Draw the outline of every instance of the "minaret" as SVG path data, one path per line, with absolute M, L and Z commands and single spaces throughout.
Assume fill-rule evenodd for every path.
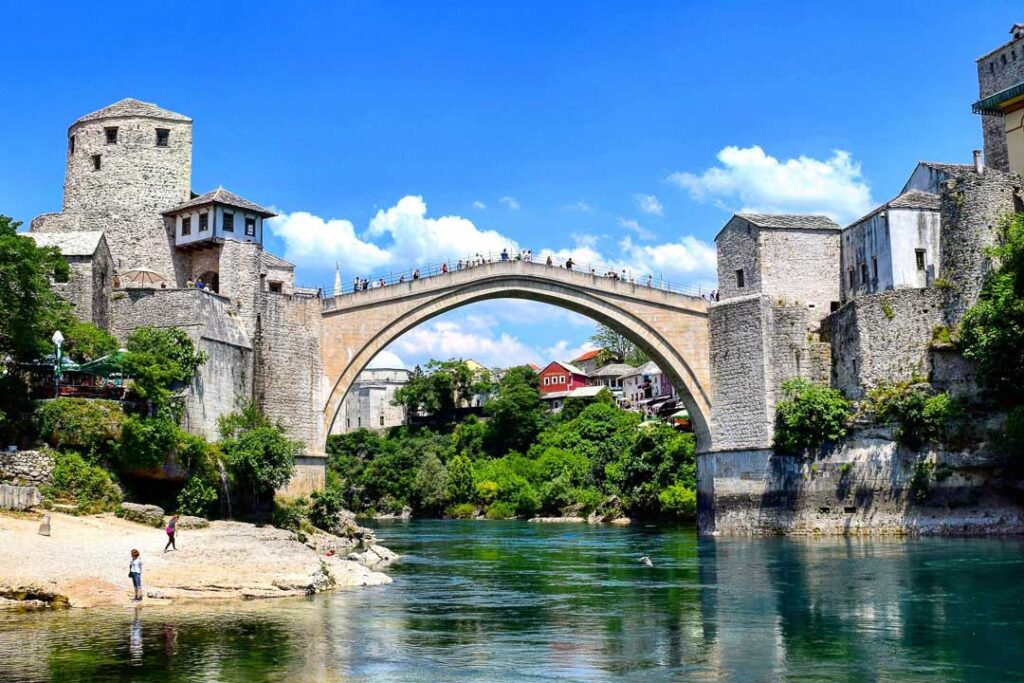
M 334 281 L 333 291 L 333 295 L 336 296 L 340 295 L 342 291 L 340 273 L 340 266 L 338 262 L 336 262 L 336 269 Z

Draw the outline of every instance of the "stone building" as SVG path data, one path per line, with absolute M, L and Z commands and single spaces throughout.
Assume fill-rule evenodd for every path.
M 61 233 L 27 233 L 41 247 L 53 247 L 59 250 L 68 263 L 70 271 L 68 282 L 54 284 L 54 291 L 73 305 L 76 316 L 81 320 L 90 322 L 105 330 L 109 325 L 109 304 L 114 271 L 113 261 L 103 231 L 82 231 Z
M 1011 40 L 976 60 L 979 86 L 979 100 L 971 107 L 975 113 L 982 115 L 985 159 L 986 165 L 1001 171 L 1024 173 L 1024 24 L 1016 23 L 1010 28 Z
M 396 391 L 407 384 L 411 375 L 410 371 L 404 368 L 369 368 L 363 370 L 343 401 L 339 417 L 335 422 L 333 433 L 344 433 L 363 428 L 381 430 L 406 424 L 406 412 L 404 406 L 394 406 L 392 402 Z
M 775 404 L 781 398 L 781 384 L 792 376 L 828 382 L 830 346 L 819 341 L 820 321 L 827 311 L 840 305 L 840 227 L 826 216 L 736 214 L 717 235 L 719 301 L 709 306 L 711 376 L 712 388 L 711 434 L 715 450 L 770 448 L 772 442 Z
M 939 258 L 939 196 L 916 189 L 909 189 L 842 230 L 841 243 L 842 300 L 846 301 L 860 295 L 895 289 L 925 287 L 934 282 Z

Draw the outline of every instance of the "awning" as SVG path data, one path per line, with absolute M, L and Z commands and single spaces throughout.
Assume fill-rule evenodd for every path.
M 122 349 L 114 353 L 102 357 L 81 365 L 77 368 L 79 372 L 102 377 L 108 377 L 114 374 L 123 372 L 124 359 L 128 351 Z
M 981 114 L 999 116 L 1003 116 L 1005 112 L 1005 105 L 1012 100 L 1020 98 L 1024 98 L 1024 80 L 1022 82 L 994 94 L 977 102 L 972 105 L 972 112 L 976 114 Z
M 669 417 L 672 419 L 690 419 L 688 411 L 684 409 L 674 413 Z

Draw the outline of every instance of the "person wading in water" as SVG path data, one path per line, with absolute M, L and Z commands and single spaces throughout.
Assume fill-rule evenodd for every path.
M 168 536 L 168 540 L 163 552 L 167 552 L 168 548 L 176 550 L 176 545 L 175 541 L 176 535 L 176 526 L 179 516 L 178 514 L 174 514 L 170 519 L 166 528 L 166 532 Z

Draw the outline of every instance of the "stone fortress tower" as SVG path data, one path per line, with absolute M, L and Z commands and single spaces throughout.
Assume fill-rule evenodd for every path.
M 125 99 L 76 120 L 68 129 L 63 211 L 57 214 L 45 214 L 32 222 L 32 232 L 60 232 L 103 231 L 110 249 L 115 271 L 120 273 L 141 268 L 153 270 L 175 285 L 184 284 L 182 259 L 176 251 L 162 211 L 189 200 L 191 195 L 192 120 L 188 117 L 139 100 Z

